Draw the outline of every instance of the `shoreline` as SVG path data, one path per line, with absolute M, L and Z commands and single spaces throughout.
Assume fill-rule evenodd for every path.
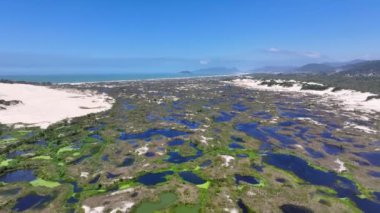
M 82 82 L 68 83 L 70 82 L 62 83 L 54 83 L 52 84 L 59 85 L 77 85 L 88 84 L 107 83 L 117 83 L 132 82 L 151 81 L 170 80 L 185 80 L 190 79 L 209 78 L 228 77 L 235 77 L 242 76 L 250 74 L 251 73 L 241 73 L 243 74 L 238 74 L 222 75 L 202 76 L 183 77 L 163 78 L 155 78 L 145 79 L 125 80 L 120 80 L 100 81 L 86 82 Z
M 171 77 L 166 77 L 150 78 L 130 79 L 108 80 L 91 81 L 69 82 L 71 81 L 63 82 L 39 81 L 21 80 L 23 79 L 15 80 L 11 80 L 5 76 L 0 76 L 0 79 L 22 84 L 26 84 L 39 85 L 43 83 L 50 83 L 53 85 L 77 85 L 86 84 L 107 83 L 121 83 L 126 82 L 147 81 L 172 80 L 192 79 L 205 78 L 227 77 L 242 76 L 252 74 L 243 72 L 241 73 L 228 74 L 218 75 L 199 75 L 193 76 Z M 62 76 L 73 76 L 73 77 L 78 76 L 74 74 L 75 75 L 62 75 Z M 106 75 L 98 75 L 101 76 L 108 76 Z M 16 77 L 14 76 L 7 76 L 10 77 Z M 23 76 L 24 75 L 20 75 L 19 77 Z M 57 76 L 57 77 L 61 75 L 55 75 Z M 111 74 L 109 75 L 113 75 L 115 74 Z M 43 76 L 45 75 L 40 75 Z

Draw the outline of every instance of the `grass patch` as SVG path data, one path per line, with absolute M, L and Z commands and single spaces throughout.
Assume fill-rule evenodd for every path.
M 41 160 L 49 160 L 53 159 L 49 156 L 35 156 L 37 157 L 33 157 L 32 159 Z
M 63 152 L 65 152 L 74 151 L 75 149 L 70 146 L 65 146 L 67 147 L 60 148 L 57 152 L 57 154 L 59 154 Z
M 35 180 L 30 182 L 31 185 L 35 187 L 40 186 L 42 186 L 50 188 L 54 188 L 60 186 L 61 184 L 57 182 L 51 181 L 47 181 L 39 178 Z
M 4 167 L 9 166 L 10 162 L 14 160 L 12 159 L 6 159 L 8 160 L 1 161 L 0 166 L 0 167 Z
M 207 183 L 196 185 L 198 188 L 204 189 L 208 189 L 211 183 L 210 181 L 205 182 Z

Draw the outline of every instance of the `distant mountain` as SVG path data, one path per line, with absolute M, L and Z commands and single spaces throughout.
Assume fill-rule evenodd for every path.
M 341 71 L 337 74 L 348 76 L 369 76 L 367 77 L 373 76 L 380 77 L 380 60 L 374 60 L 372 61 L 365 61 L 353 64 L 346 65 L 341 67 Z
M 350 65 L 358 63 L 364 62 L 367 60 L 360 59 L 356 59 L 354 60 L 343 62 L 330 62 L 322 63 L 330 66 L 332 67 L 339 68 L 340 68 L 347 65 Z
M 250 71 L 248 72 L 261 73 L 278 73 L 294 71 L 297 68 L 293 66 L 266 66 L 264 67 L 258 68 Z
M 304 73 L 330 73 L 335 71 L 335 68 L 332 66 L 326 64 L 310 63 L 312 64 L 307 64 L 296 69 L 297 72 Z
M 202 74 L 219 75 L 233 74 L 238 73 L 241 71 L 234 67 L 229 68 L 227 67 L 209 67 L 211 68 L 206 68 L 192 71 L 192 73 L 198 74 L 202 73 Z
M 312 63 L 308 64 L 298 67 L 292 67 L 270 66 L 264 67 L 250 71 L 253 73 L 294 73 L 317 74 L 343 75 L 348 76 L 373 76 L 380 77 L 380 60 L 375 60 L 369 61 L 359 59 L 345 62 L 339 62 L 317 63 Z

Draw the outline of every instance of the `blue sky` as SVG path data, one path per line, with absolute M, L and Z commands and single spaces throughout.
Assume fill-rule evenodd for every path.
M 69 0 L 61 1 L 39 0 L 1 0 L 0 5 L 0 74 L 28 74 L 81 73 L 164 72 L 173 72 L 219 66 L 234 67 L 245 70 L 268 65 L 295 65 L 312 62 L 341 61 L 359 58 L 366 59 L 380 59 L 380 1 L 376 0 L 216 0 L 130 0 Z

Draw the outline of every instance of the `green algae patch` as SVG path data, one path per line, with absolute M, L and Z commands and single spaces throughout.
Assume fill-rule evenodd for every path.
M 74 151 L 75 149 L 70 146 L 65 146 L 67 147 L 60 148 L 57 152 L 57 154 L 59 154 L 65 152 Z
M 178 206 L 174 208 L 174 212 L 177 213 L 198 213 L 200 209 L 200 206 L 198 205 L 192 206 L 194 205 L 180 205 L 182 206 Z
M 1 167 L 5 167 L 10 165 L 10 161 L 11 162 L 14 160 L 12 159 L 6 159 L 8 160 L 1 161 L 0 166 Z
M 159 201 L 157 202 L 142 202 L 137 208 L 135 212 L 138 213 L 157 212 L 158 212 L 167 208 L 174 204 L 177 200 L 177 198 L 176 194 L 172 193 L 164 193 L 159 196 Z
M 53 159 L 49 156 L 35 156 L 37 157 L 33 157 L 32 159 L 41 160 L 49 160 Z
M 51 181 L 47 181 L 39 178 L 35 180 L 30 182 L 31 185 L 35 187 L 40 186 L 42 186 L 50 188 L 54 188 L 60 186 L 61 184 L 57 182 Z
M 120 185 L 119 186 L 119 190 L 121 190 L 129 188 L 133 185 L 129 183 L 125 183 Z
M 210 181 L 205 182 L 207 183 L 196 185 L 198 188 L 204 189 L 208 189 L 211 183 Z

